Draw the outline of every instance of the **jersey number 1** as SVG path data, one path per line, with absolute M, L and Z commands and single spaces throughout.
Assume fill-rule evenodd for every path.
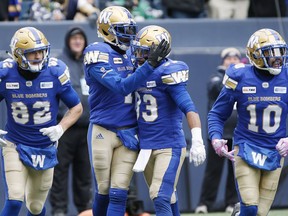
M 262 127 L 265 132 L 269 134 L 272 133 L 276 132 L 280 125 L 282 110 L 282 108 L 277 105 L 269 105 L 263 110 L 262 123 Z M 259 128 L 260 127 L 256 125 L 257 119 L 257 117 L 260 118 L 257 115 L 256 109 L 256 105 L 255 104 L 251 104 L 247 107 L 247 111 L 249 111 L 250 115 L 250 122 L 248 125 L 248 129 L 254 132 L 258 132 Z M 274 123 L 272 126 L 272 121 L 271 117 L 275 118 L 274 119 Z

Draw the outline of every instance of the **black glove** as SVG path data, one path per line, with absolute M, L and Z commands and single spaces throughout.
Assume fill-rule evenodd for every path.
M 169 43 L 165 40 L 163 39 L 157 47 L 153 44 L 150 49 L 150 52 L 147 60 L 150 65 L 155 68 L 158 67 L 162 60 L 170 53 L 171 49 L 169 46 Z
M 89 25 L 92 27 L 90 28 L 95 28 L 96 26 L 98 15 L 95 11 L 94 13 L 92 13 L 89 17 L 88 15 L 88 19 Z

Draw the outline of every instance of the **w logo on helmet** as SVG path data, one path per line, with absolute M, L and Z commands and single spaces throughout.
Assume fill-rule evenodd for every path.
M 164 32 L 160 34 L 155 36 L 158 41 L 160 42 L 164 39 L 165 40 L 169 43 L 170 43 L 169 36 L 167 33 L 168 32 Z
M 110 18 L 113 12 L 111 11 L 102 11 L 104 12 L 100 13 L 99 22 L 100 23 L 108 24 L 110 20 Z
M 253 48 L 255 44 L 259 43 L 259 36 L 252 35 L 248 42 L 247 47 L 251 48 L 252 49 Z

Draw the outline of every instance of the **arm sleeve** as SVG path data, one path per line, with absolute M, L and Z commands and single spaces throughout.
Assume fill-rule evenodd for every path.
M 175 102 L 183 113 L 186 114 L 191 111 L 198 113 L 196 107 L 193 102 L 189 94 L 184 85 L 171 85 L 173 86 L 168 86 L 167 90 Z
M 94 64 L 92 68 L 91 66 L 88 70 L 88 73 L 103 85 L 108 88 L 113 92 L 121 94 L 125 96 L 137 89 L 147 78 L 149 75 L 153 73 L 153 68 L 146 61 L 141 67 L 137 68 L 135 72 L 131 75 L 125 78 L 122 78 L 118 73 L 113 70 L 109 64 L 102 63 Z M 103 72 L 102 73 L 104 67 L 105 71 Z
M 60 98 L 69 109 L 75 106 L 80 103 L 80 101 L 79 97 L 77 93 L 72 87 L 73 86 L 71 86 L 66 89 L 66 90 L 61 93 Z

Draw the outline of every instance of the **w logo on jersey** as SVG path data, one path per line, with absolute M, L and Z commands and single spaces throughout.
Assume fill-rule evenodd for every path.
M 183 71 L 179 71 L 175 73 L 173 73 L 171 74 L 176 83 L 186 82 L 188 79 L 188 70 L 181 70 Z
M 273 150 L 263 147 L 251 144 L 245 143 L 246 144 L 239 145 L 239 151 L 238 156 L 240 156 L 247 164 L 251 166 L 259 169 L 271 171 L 281 167 L 280 164 L 281 157 L 277 150 Z
M 262 167 L 263 167 L 267 158 L 267 156 L 265 155 L 259 154 L 261 153 L 251 152 L 254 164 L 256 164 Z
M 111 14 L 112 16 L 112 11 L 103 11 L 101 14 L 100 12 L 99 23 L 102 23 L 107 24 L 109 21 Z
M 21 145 L 23 144 L 18 144 L 16 148 L 19 154 L 20 159 L 25 165 L 30 167 L 36 170 L 46 170 L 55 166 L 58 164 L 57 155 L 57 149 L 55 145 L 52 145 L 48 147 L 44 148 L 38 148 L 29 146 Z
M 37 168 L 35 167 L 39 166 L 41 168 L 45 167 L 44 166 L 45 157 L 47 156 L 44 155 L 31 155 L 32 163 L 33 163 L 33 167 Z
M 186 82 L 188 79 L 188 74 L 189 76 L 188 72 L 190 71 L 186 70 L 180 70 L 182 71 L 175 72 L 168 75 L 162 76 L 161 78 L 163 83 L 164 83 L 168 85 L 173 85 L 178 84 L 182 82 Z

